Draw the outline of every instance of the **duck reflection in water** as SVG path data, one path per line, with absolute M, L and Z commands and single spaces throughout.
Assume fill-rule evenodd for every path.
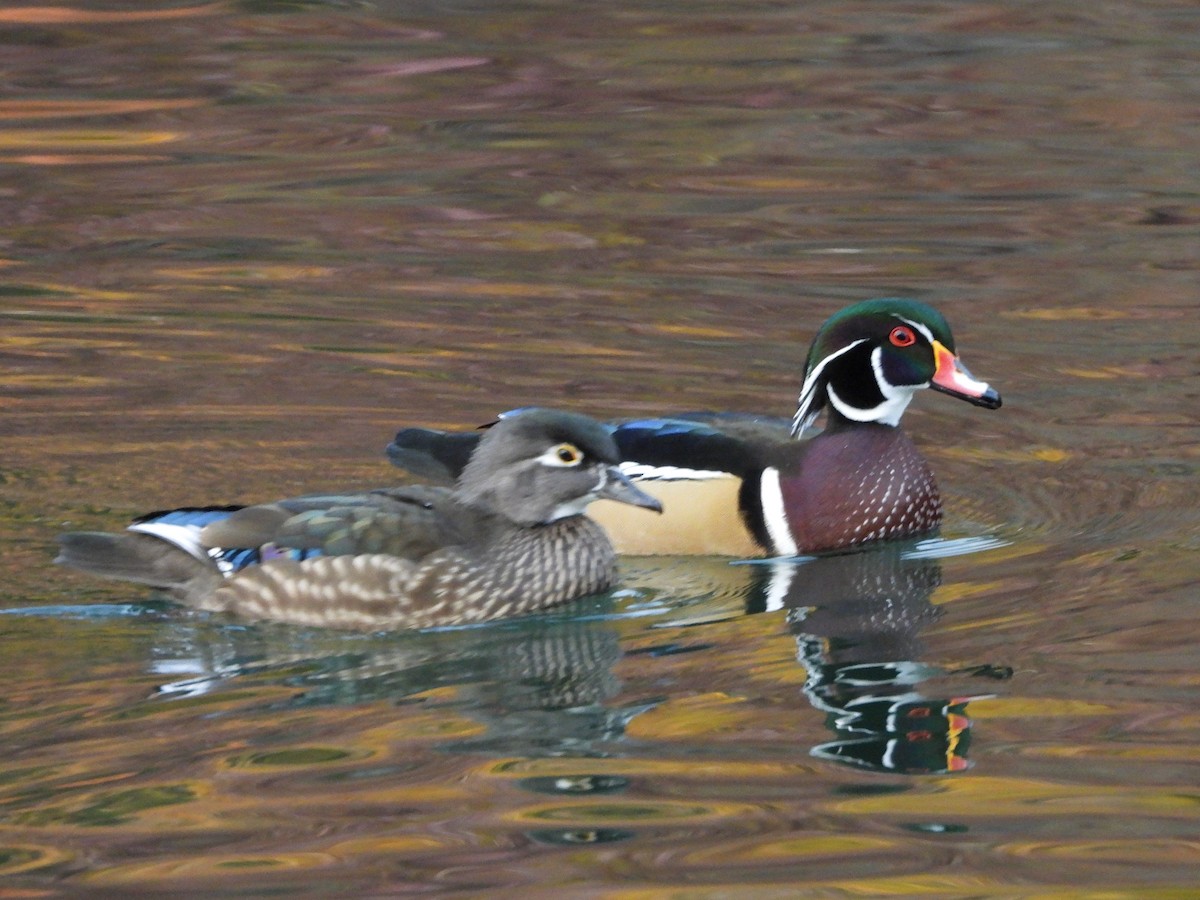
M 295 694 L 272 704 L 288 708 L 391 702 L 400 705 L 426 702 L 425 693 L 444 688 L 456 688 L 451 698 L 433 700 L 451 719 L 456 713 L 488 727 L 485 732 L 446 744 L 443 748 L 533 756 L 605 756 L 610 742 L 621 739 L 627 722 L 648 707 L 641 703 L 628 706 L 604 705 L 621 691 L 613 667 L 622 654 L 616 629 L 594 617 L 612 613 L 610 598 L 591 598 L 566 605 L 554 613 L 481 627 L 422 632 L 359 634 L 265 624 L 247 627 L 211 619 L 174 626 L 158 644 L 152 670 L 172 678 L 158 688 L 161 697 L 193 697 L 222 689 L 235 680 L 260 679 L 297 688 Z
M 421 695 L 439 688 L 456 687 L 454 699 L 438 702 L 487 727 L 484 732 L 443 745 L 448 749 L 539 757 L 563 755 L 601 757 L 621 753 L 627 722 L 661 700 L 644 697 L 620 704 L 621 684 L 612 670 L 622 655 L 619 634 L 606 618 L 616 612 L 611 596 L 577 601 L 549 614 L 482 627 L 417 633 L 355 635 L 286 626 L 231 626 L 214 619 L 175 625 L 160 644 L 155 670 L 174 677 L 159 689 L 164 695 L 203 695 L 234 678 L 255 677 L 283 681 L 301 689 L 284 702 L 289 707 L 388 702 L 423 702 Z M 970 738 L 969 703 L 988 694 L 927 691 L 924 682 L 959 683 L 965 677 L 1006 678 L 1011 672 L 991 665 L 953 671 L 923 662 L 922 632 L 940 617 L 932 597 L 942 578 L 937 555 L 949 555 L 960 542 L 934 540 L 885 544 L 860 552 L 794 560 L 765 560 L 728 568 L 737 583 L 737 606 L 698 626 L 711 629 L 731 616 L 783 610 L 797 644 L 797 659 L 807 672 L 804 696 L 825 718 L 834 738 L 811 749 L 818 758 L 871 771 L 904 774 L 949 773 L 967 769 Z
M 951 542 L 926 541 L 883 545 L 870 551 L 800 560 L 774 560 L 753 566 L 760 572 L 759 588 L 751 604 L 762 610 L 786 608 L 788 625 L 797 640 L 798 660 L 808 672 L 803 692 L 814 707 L 827 713 L 827 724 L 837 738 L 812 748 L 815 757 L 870 770 L 903 774 L 955 773 L 969 767 L 970 720 L 966 717 L 968 703 L 990 695 L 932 696 L 918 689 L 924 681 L 945 676 L 1008 678 L 1012 671 L 987 665 L 954 672 L 920 662 L 923 651 L 920 633 L 941 614 L 930 598 L 941 582 L 941 566 L 928 552 Z

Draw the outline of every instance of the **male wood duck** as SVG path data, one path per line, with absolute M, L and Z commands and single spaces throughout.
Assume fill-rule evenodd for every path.
M 175 510 L 141 517 L 122 534 L 79 532 L 61 535 L 58 562 L 97 575 L 151 585 L 192 606 L 249 618 L 318 626 L 379 630 L 468 624 L 530 612 L 612 587 L 616 574 L 616 555 L 602 528 L 582 513 L 599 497 L 661 512 L 660 503 L 631 484 L 618 468 L 619 451 L 608 429 L 581 415 L 530 408 L 501 421 L 478 442 L 453 489 L 420 485 L 348 495 L 308 496 L 255 506 Z
M 638 518 L 611 504 L 597 504 L 591 515 L 605 526 L 619 553 L 789 556 L 848 548 L 874 540 L 911 537 L 935 531 L 941 523 L 941 503 L 936 481 L 924 457 L 898 425 L 914 393 L 927 387 L 993 410 L 1002 404 L 998 392 L 972 376 L 957 357 L 951 330 L 939 311 L 913 300 L 888 298 L 858 303 L 835 314 L 820 328 L 809 351 L 798 407 L 791 420 L 732 413 L 689 414 L 667 418 L 618 422 L 609 426 L 622 455 L 622 470 L 664 503 L 665 516 Z M 478 432 L 447 432 L 409 427 L 399 432 L 387 451 L 394 464 L 421 476 L 442 480 L 455 477 L 479 439 Z M 821 411 L 828 417 L 824 431 L 801 441 Z

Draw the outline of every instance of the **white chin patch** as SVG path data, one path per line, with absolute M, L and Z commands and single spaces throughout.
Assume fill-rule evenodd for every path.
M 583 514 L 591 503 L 598 499 L 599 494 L 608 483 L 608 470 L 601 468 L 598 480 L 592 492 L 561 504 L 554 509 L 546 521 L 551 522 Z
M 553 510 L 547 521 L 550 522 L 583 514 L 587 508 L 597 497 L 593 493 L 583 497 L 560 505 Z

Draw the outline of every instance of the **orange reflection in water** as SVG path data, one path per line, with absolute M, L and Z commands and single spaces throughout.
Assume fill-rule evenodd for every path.
M 227 11 L 229 7 L 224 3 L 213 3 L 197 7 L 188 7 L 177 9 L 149 9 L 118 11 L 85 10 L 68 7 L 29 6 L 0 10 L 0 22 L 18 24 L 62 24 L 119 23 L 184 19 Z

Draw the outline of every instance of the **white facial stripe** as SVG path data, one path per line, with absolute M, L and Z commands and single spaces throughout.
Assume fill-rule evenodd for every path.
M 845 347 L 823 358 L 809 373 L 803 385 L 798 402 L 797 411 L 792 421 L 791 435 L 798 438 L 813 420 L 817 414 L 808 412 L 816 397 L 817 386 L 824 368 L 835 359 L 861 344 L 866 342 L 866 338 L 856 340 Z
M 812 424 L 816 419 L 819 414 L 818 412 L 811 412 L 801 418 L 801 411 L 804 407 L 799 407 L 793 419 L 790 430 L 791 436 L 796 439 L 801 438 L 803 434 Z
M 931 346 L 935 339 L 931 331 L 928 327 L 921 323 L 896 315 L 895 317 L 909 325 L 921 333 L 929 342 Z
M 900 386 L 892 385 L 887 379 L 882 368 L 883 347 L 876 347 L 873 351 L 871 357 L 872 370 L 879 389 L 886 402 L 900 399 L 903 395 L 903 403 L 907 406 L 913 389 L 909 386 Z
M 760 498 L 764 524 L 775 554 L 779 556 L 796 556 L 797 546 L 788 526 L 782 494 L 778 469 L 770 467 L 763 470 L 760 481 Z

